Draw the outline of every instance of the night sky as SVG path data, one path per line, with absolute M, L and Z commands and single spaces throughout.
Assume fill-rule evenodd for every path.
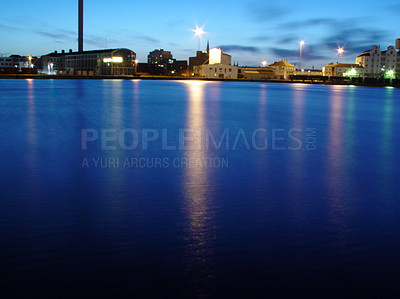
M 220 47 L 242 65 L 260 65 L 265 58 L 270 63 L 283 58 L 288 58 L 291 63 L 298 63 L 298 42 L 303 39 L 307 42 L 303 54 L 302 66 L 319 68 L 323 65 L 339 60 L 335 50 L 339 46 L 345 45 L 346 52 L 343 57 L 342 62 L 354 63 L 356 56 L 374 44 L 379 44 L 384 48 L 394 44 L 395 39 L 400 37 L 398 22 L 400 15 L 400 4 L 398 0 L 375 1 L 363 0 L 312 1 L 308 0 L 300 1 L 294 0 L 269 2 L 263 1 L 210 0 L 192 1 L 171 0 L 167 1 L 85 0 L 85 50 L 92 49 L 126 47 L 136 52 L 140 61 L 146 61 L 148 52 L 160 47 L 171 51 L 176 59 L 186 59 L 197 51 L 197 40 L 193 38 L 192 30 L 196 25 L 203 26 L 207 34 L 202 37 L 202 45 L 204 49 L 209 38 L 211 47 Z M 77 49 L 77 11 L 78 1 L 22 0 L 17 3 L 10 1 L 2 2 L 0 13 L 0 54 L 41 55 L 57 50 Z

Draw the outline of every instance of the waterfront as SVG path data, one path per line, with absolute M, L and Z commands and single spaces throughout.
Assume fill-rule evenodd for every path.
M 77 295 L 83 288 L 92 295 L 122 294 L 164 296 L 254 295 L 260 291 L 267 295 L 306 294 L 310 296 L 385 295 L 397 293 L 400 276 L 400 207 L 399 198 L 400 160 L 397 150 L 400 145 L 400 89 L 289 84 L 192 81 L 88 80 L 0 80 L 1 157 L 0 262 L 8 274 L 4 282 L 11 287 L 10 294 Z M 217 142 L 228 129 L 231 140 L 227 143 L 203 145 L 206 134 L 197 135 L 182 146 L 181 130 L 212 132 Z M 128 141 L 117 139 L 104 144 L 103 129 L 119 135 L 129 129 Z M 199 167 L 197 161 L 226 159 L 226 167 Z M 155 163 L 152 159 L 161 159 L 162 167 L 140 166 L 140 161 Z M 85 159 L 104 162 L 105 167 L 84 164 Z M 93 134 L 84 143 L 83 129 Z M 181 162 L 193 159 L 194 168 Z M 125 159 L 135 162 L 123 167 Z M 22 283 L 25 290 L 14 288 Z

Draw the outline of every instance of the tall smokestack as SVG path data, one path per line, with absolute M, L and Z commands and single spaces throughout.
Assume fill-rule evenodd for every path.
M 79 0 L 79 26 L 78 47 L 78 51 L 81 52 L 83 51 L 83 0 Z

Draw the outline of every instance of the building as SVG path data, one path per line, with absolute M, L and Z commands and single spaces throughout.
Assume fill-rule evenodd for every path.
M 168 63 L 173 60 L 173 56 L 170 51 L 164 51 L 164 49 L 157 50 L 157 49 L 148 54 L 148 63 L 151 64 L 164 64 Z
M 227 54 L 223 53 L 222 49 L 214 48 L 210 50 L 208 50 L 209 54 L 209 64 L 220 64 L 231 65 L 231 56 Z
M 334 64 L 330 64 L 326 66 L 323 67 L 323 76 L 330 77 L 363 77 L 364 75 L 364 68 L 361 66 L 357 64 L 347 64 L 338 63 Z
M 208 45 L 206 53 L 208 58 L 203 64 L 193 66 L 193 73 L 197 76 L 208 78 L 229 79 L 238 79 L 238 66 L 231 66 L 231 56 L 227 54 L 223 53 L 224 52 L 220 49 L 215 48 L 210 50 Z
M 188 68 L 187 61 L 185 60 L 180 61 L 173 58 L 173 56 L 170 51 L 166 51 L 163 49 L 157 50 L 157 49 L 149 53 L 148 58 L 148 63 L 140 63 L 138 66 L 138 72 L 142 75 L 167 76 L 187 76 L 187 70 Z
M 365 71 L 365 77 L 376 78 L 383 77 L 389 73 L 393 73 L 400 74 L 400 52 L 397 50 L 400 50 L 400 39 L 396 39 L 396 47 L 392 46 L 389 46 L 386 51 L 381 51 L 380 46 L 374 45 L 371 50 L 364 51 L 363 53 L 356 58 L 356 64 L 362 66 Z
M 136 55 L 133 51 L 123 48 L 118 49 L 94 50 L 93 51 L 75 52 L 71 50 L 68 52 L 62 51 L 61 53 L 55 52 L 42 56 L 42 72 L 48 74 L 91 75 L 136 75 L 136 65 L 137 67 Z
M 196 52 L 196 56 L 192 57 L 189 57 L 189 71 L 191 76 L 198 76 L 201 74 L 194 72 L 197 71 L 198 73 L 199 68 L 196 68 L 196 71 L 195 68 L 197 66 L 201 66 L 205 64 L 208 64 L 209 60 L 209 54 L 210 50 L 209 46 L 209 42 L 207 42 L 207 47 L 205 51 L 198 51 Z
M 41 57 L 41 63 L 42 73 L 48 74 L 79 75 L 135 75 L 136 73 L 137 65 L 136 54 L 129 49 L 123 48 L 99 50 L 84 51 L 84 37 L 83 33 L 84 29 L 84 9 L 83 0 L 78 0 L 78 52 L 73 52 L 71 48 L 68 52 L 63 51 L 59 53 L 55 51 Z
M 121 48 L 100 50 L 84 51 L 84 37 L 83 33 L 84 29 L 84 9 L 83 0 L 78 0 L 78 51 L 74 52 L 70 48 L 69 52 L 62 51 L 60 54 L 56 51 L 40 57 L 42 73 L 50 74 L 77 75 L 135 75 L 137 72 L 137 65 L 136 54 L 129 49 Z
M 258 80 L 275 79 L 276 75 L 274 69 L 267 67 L 239 67 L 238 70 L 238 78 L 241 79 L 254 80 Z
M 192 71 L 192 75 L 199 75 L 194 72 L 194 68 L 197 66 L 200 66 L 208 63 L 209 59 L 209 55 L 208 51 L 197 51 L 195 57 L 189 57 L 189 69 L 191 73 Z
M 175 75 L 189 77 L 188 66 L 187 60 L 174 60 L 173 67 L 172 65 L 173 69 L 171 70 L 171 74 Z
M 138 63 L 138 75 L 142 75 L 147 76 L 145 75 L 158 76 L 183 76 L 188 77 L 188 68 L 187 61 L 185 60 L 180 61 L 173 59 L 172 63 L 161 64 L 145 63 Z
M 301 71 L 297 70 L 295 71 L 295 75 L 308 76 L 323 76 L 323 72 L 322 70 L 310 69 L 304 69 Z
M 11 57 L 0 57 L 0 67 L 3 68 L 10 68 L 14 66 L 13 63 L 13 61 Z
M 28 73 L 32 74 L 33 73 L 37 73 L 37 68 L 36 70 L 35 64 L 37 60 L 37 57 L 28 56 L 12 55 L 8 57 L 0 57 L 0 73 Z
M 273 69 L 276 75 L 279 79 L 286 79 L 286 80 L 290 79 L 290 76 L 295 74 L 296 68 L 295 66 L 283 60 L 279 61 L 272 64 L 268 66 Z
M 210 79 L 214 78 L 215 79 L 237 79 L 238 77 L 238 68 L 239 67 L 230 65 L 222 64 L 204 64 L 206 65 L 199 66 L 195 66 L 194 68 L 194 72 L 197 73 L 201 77 L 209 78 Z

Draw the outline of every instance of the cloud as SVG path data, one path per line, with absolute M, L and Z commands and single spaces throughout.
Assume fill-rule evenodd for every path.
M 251 41 L 259 41 L 257 42 L 268 41 L 272 39 L 272 37 L 271 36 L 261 35 L 257 35 L 259 36 L 255 36 L 248 39 Z
M 291 13 L 291 10 L 282 6 L 275 4 L 261 4 L 256 2 L 252 2 L 247 4 L 247 12 L 248 18 L 249 16 L 252 21 L 259 23 L 260 22 L 269 22 L 272 20 L 276 20 L 281 18 Z
M 335 53 L 334 50 L 339 46 L 345 46 L 345 50 L 350 54 L 358 54 L 369 48 L 374 44 L 379 44 L 386 41 L 391 37 L 388 30 L 384 29 L 378 29 L 373 22 L 373 18 L 367 17 L 359 17 L 357 18 L 347 18 L 343 19 L 335 18 L 315 18 L 307 20 L 284 22 L 277 25 L 274 30 L 282 30 L 301 33 L 304 37 L 304 33 L 313 35 L 314 29 L 322 29 L 324 33 L 322 36 L 313 39 L 313 44 L 318 44 L 319 48 L 313 49 L 314 52 L 309 56 L 324 57 L 318 53 L 326 54 L 331 53 Z M 290 44 L 296 41 L 296 34 L 282 37 L 275 40 L 276 44 Z M 287 57 L 294 53 L 283 51 L 286 49 L 282 48 L 275 48 L 275 54 L 280 54 Z M 298 51 L 296 48 L 294 51 Z
M 276 29 L 280 30 L 299 29 L 303 29 L 307 27 L 320 26 L 335 26 L 337 23 L 339 21 L 332 18 L 316 18 L 314 19 L 295 21 L 285 22 L 281 23 L 276 26 Z
M 87 36 L 85 36 L 84 40 L 84 44 L 93 46 L 99 48 L 105 48 L 108 46 L 107 44 L 114 42 L 104 38 L 91 38 Z
M 343 46 L 344 44 L 346 52 L 354 53 L 358 54 L 370 48 L 375 44 L 380 44 L 380 42 L 391 38 L 391 35 L 385 30 L 381 30 L 370 28 L 364 28 L 356 26 L 343 28 L 338 27 L 332 30 L 330 35 L 322 39 L 321 45 L 326 47 L 328 49 L 333 49 L 339 46 Z
M 166 27 L 175 27 L 175 26 L 183 24 L 186 21 L 183 19 L 173 19 L 171 20 L 170 20 L 165 23 Z
M 290 44 L 298 41 L 299 39 L 295 36 L 288 36 L 280 38 L 275 41 L 279 44 Z
M 140 34 L 135 34 L 132 36 L 134 39 L 141 40 L 154 44 L 159 44 L 160 42 L 160 40 L 153 38 L 152 37 Z
M 302 54 L 302 58 L 309 60 L 324 60 L 328 59 L 328 57 L 320 54 L 320 50 L 317 50 L 319 47 L 311 45 L 307 45 Z M 290 49 L 274 48 L 270 48 L 270 51 L 276 56 L 282 58 L 288 58 L 291 60 L 295 60 L 299 59 L 299 50 L 297 49 Z
M 247 52 L 254 53 L 259 52 L 260 49 L 257 47 L 250 46 L 232 45 L 223 45 L 217 47 L 223 50 L 223 51 L 230 52 Z
M 19 30 L 19 28 L 7 25 L 0 23 L 0 30 L 7 31 L 14 31 Z
M 394 14 L 399 15 L 400 13 L 400 3 L 398 3 L 394 4 L 388 5 L 384 7 L 386 11 L 388 11 Z
M 39 30 L 35 30 L 35 33 L 39 34 L 46 37 L 56 39 L 60 39 L 68 38 L 68 39 L 71 37 L 61 34 L 60 34 L 56 32 L 45 31 Z

